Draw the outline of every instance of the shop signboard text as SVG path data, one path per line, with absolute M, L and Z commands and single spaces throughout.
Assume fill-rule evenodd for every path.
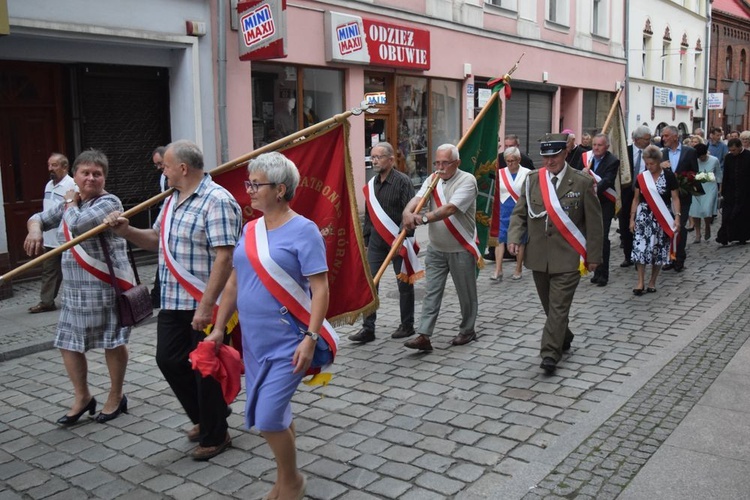
M 277 1 L 271 0 L 251 0 L 238 3 L 237 9 L 239 17 L 239 59 L 245 61 L 251 61 L 286 57 L 286 0 Z

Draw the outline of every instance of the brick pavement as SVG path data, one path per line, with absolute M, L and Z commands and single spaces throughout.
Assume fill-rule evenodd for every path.
M 570 479 L 585 482 L 585 470 L 564 470 L 568 455 L 576 452 L 586 464 L 585 444 L 619 411 L 638 411 L 648 398 L 630 399 L 658 372 L 713 323 L 713 319 L 747 289 L 748 247 L 701 244 L 689 247 L 688 269 L 679 275 L 671 271 L 658 280 L 658 293 L 635 298 L 630 292 L 635 282 L 634 270 L 617 268 L 621 252 L 614 248 L 610 285 L 603 289 L 583 281 L 576 296 L 571 326 L 577 337 L 555 376 L 547 378 L 538 367 L 538 343 L 544 319 L 528 272 L 522 280 L 490 285 L 488 269 L 480 275 L 479 340 L 462 347 L 448 347 L 460 319 L 454 290 L 449 286 L 430 355 L 406 350 L 388 335 L 399 323 L 396 285 L 390 274 L 383 281 L 376 342 L 356 347 L 344 339 L 331 386 L 312 390 L 303 386 L 294 398 L 300 465 L 309 478 L 308 497 L 324 499 L 521 498 L 532 487 L 551 487 L 558 474 L 576 474 Z M 131 412 L 106 425 L 87 423 L 68 429 L 58 429 L 53 422 L 68 408 L 70 386 L 56 351 L 43 351 L 0 363 L 0 498 L 63 498 L 107 496 L 113 498 L 259 498 L 271 487 L 274 467 L 270 451 L 256 431 L 242 430 L 244 395 L 232 405 L 235 413 L 230 417 L 234 448 L 205 464 L 185 458 L 191 447 L 180 430 L 189 425 L 154 362 L 155 324 L 134 330 L 126 386 Z M 107 379 L 101 351 L 89 355 L 90 381 L 97 396 L 103 393 Z M 594 468 L 618 472 L 612 477 L 624 477 L 615 459 Z M 342 338 L 358 329 L 359 324 L 339 328 Z

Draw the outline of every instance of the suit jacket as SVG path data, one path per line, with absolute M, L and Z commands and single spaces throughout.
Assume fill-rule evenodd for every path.
M 676 174 L 684 173 L 688 171 L 692 171 L 698 173 L 699 169 L 698 164 L 698 158 L 696 150 L 689 146 L 681 145 L 681 152 L 677 166 L 671 165 L 672 172 Z M 680 192 L 681 210 L 684 213 L 686 209 L 681 206 L 686 204 L 684 203 L 692 201 L 692 195 Z M 662 161 L 669 161 L 669 148 L 662 148 Z
M 566 157 L 566 162 L 576 170 L 581 170 L 585 167 L 582 163 L 582 156 L 585 151 L 589 151 L 592 150 L 579 144 L 574 147 Z
M 601 181 L 597 183 L 597 193 L 600 203 L 614 203 L 604 196 L 604 192 L 610 188 L 615 188 L 615 183 L 618 173 L 619 175 L 620 160 L 610 152 L 607 151 L 600 162 L 599 166 L 595 173 L 601 177 Z M 592 162 L 592 171 L 593 169 L 593 160 Z
M 528 189 L 524 189 L 511 215 L 508 238 L 509 243 L 520 243 L 523 239 L 524 234 L 529 234 L 525 252 L 525 266 L 533 271 L 548 272 L 552 274 L 576 271 L 579 267 L 580 256 L 561 234 L 551 220 L 547 223 L 547 216 L 533 219 L 527 214 L 529 206 L 534 213 L 542 213 L 545 209 L 539 185 L 539 171 L 532 171 L 527 178 Z M 568 166 L 566 173 L 558 184 L 556 191 L 562 208 L 586 238 L 588 263 L 602 263 L 603 231 L 601 207 L 593 187 L 594 181 L 592 177 Z M 525 196 L 528 190 L 529 199 Z
M 520 165 L 533 171 L 535 168 L 533 161 L 527 154 L 521 153 Z M 507 167 L 507 164 L 505 160 L 502 151 L 498 156 L 498 169 Z

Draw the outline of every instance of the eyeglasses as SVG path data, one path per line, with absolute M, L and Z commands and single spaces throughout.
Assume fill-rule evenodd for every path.
M 432 163 L 433 167 L 440 168 L 447 167 L 456 162 L 458 160 L 452 160 L 448 161 L 435 161 Z
M 373 160 L 381 160 L 386 159 L 392 157 L 391 155 L 372 155 L 371 158 Z
M 245 180 L 244 183 L 246 190 L 253 192 L 257 192 L 262 186 L 274 186 L 277 184 L 273 182 L 259 183 L 258 182 Z
M 519 160 L 515 158 L 505 158 L 506 164 L 515 163 L 519 163 Z

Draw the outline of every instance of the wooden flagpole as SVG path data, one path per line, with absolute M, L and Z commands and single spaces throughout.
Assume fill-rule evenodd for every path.
M 303 137 L 314 134 L 324 129 L 344 121 L 353 115 L 358 115 L 364 112 L 371 112 L 369 107 L 364 100 L 360 106 L 339 114 L 266 145 L 256 149 L 240 157 L 218 166 L 209 172 L 210 175 L 215 176 L 234 169 L 248 162 L 261 154 L 277 150 Z M 103 223 L 96 227 L 28 262 L 9 271 L 0 277 L 0 285 L 9 280 L 39 265 L 48 259 L 57 256 L 72 247 L 110 228 L 109 224 Z M 174 189 L 170 188 L 165 191 L 147 200 L 124 212 L 122 216 L 129 219 L 144 210 L 158 203 L 172 194 Z
M 385 271 L 394 257 L 401 247 L 406 237 L 406 230 L 404 229 L 399 234 L 392 246 L 383 263 L 374 277 L 372 282 L 377 286 Z M 468 130 L 461 139 L 456 147 L 460 149 L 465 143 L 486 114 L 493 103 L 493 99 L 498 99 L 499 92 L 494 92 L 475 119 Z M 414 213 L 419 213 L 432 194 L 439 180 L 439 176 L 433 174 L 433 178 L 425 194 L 419 201 L 415 209 Z M 502 77 L 507 84 L 513 72 L 518 68 L 521 59 L 525 53 L 524 53 L 510 70 Z

